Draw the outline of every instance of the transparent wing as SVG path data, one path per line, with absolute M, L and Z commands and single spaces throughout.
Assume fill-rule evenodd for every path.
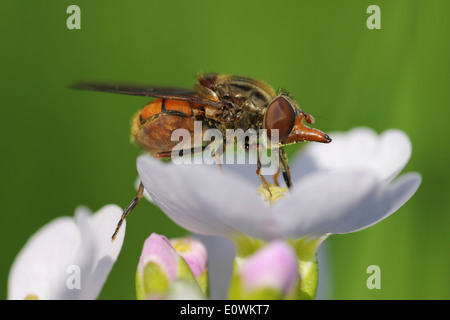
M 181 88 L 149 86 L 126 84 L 99 83 L 97 82 L 79 82 L 71 86 L 71 88 L 76 89 L 96 91 L 130 95 L 153 97 L 192 102 L 204 105 L 219 107 L 223 105 L 218 101 L 214 101 L 203 97 L 195 91 Z

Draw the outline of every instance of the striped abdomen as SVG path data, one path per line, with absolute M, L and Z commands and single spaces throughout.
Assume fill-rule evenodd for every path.
M 183 101 L 164 99 L 156 99 L 147 105 L 137 113 L 133 120 L 131 139 L 150 154 L 155 155 L 158 153 L 170 151 L 181 142 L 178 140 L 172 142 L 172 134 L 175 130 L 180 128 L 188 130 L 191 134 L 191 141 L 193 141 L 194 125 L 194 120 L 201 120 L 201 111 L 199 111 L 199 106 L 189 102 Z

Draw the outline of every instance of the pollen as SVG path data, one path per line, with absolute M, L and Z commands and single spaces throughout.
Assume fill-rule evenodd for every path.
M 186 253 L 192 251 L 192 247 L 189 241 L 186 241 L 184 238 L 183 240 L 177 239 L 172 239 L 171 242 L 171 244 L 178 253 Z
M 257 190 L 263 197 L 264 201 L 273 204 L 279 200 L 280 198 L 284 197 L 287 192 L 288 192 L 288 188 L 284 188 L 270 184 L 269 183 L 268 189 L 263 185 L 260 186 Z M 269 192 L 270 189 L 270 194 Z

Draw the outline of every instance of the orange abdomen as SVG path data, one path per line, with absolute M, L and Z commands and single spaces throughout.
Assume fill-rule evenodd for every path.
M 172 151 L 175 146 L 179 145 L 179 140 L 172 141 L 172 133 L 177 129 L 182 128 L 188 130 L 191 135 L 191 140 L 193 143 L 194 123 L 196 119 L 193 110 L 189 102 L 183 101 L 164 99 L 156 99 L 140 110 L 133 120 L 132 131 L 132 140 L 136 141 L 138 145 L 152 155 L 162 152 Z

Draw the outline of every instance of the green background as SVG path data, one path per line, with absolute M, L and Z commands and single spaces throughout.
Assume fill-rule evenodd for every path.
M 8 273 L 15 257 L 31 234 L 53 218 L 72 215 L 78 205 L 85 205 L 95 211 L 109 202 L 125 206 L 135 194 L 136 158 L 141 152 L 129 142 L 130 121 L 135 112 L 147 102 L 148 98 L 68 90 L 67 86 L 77 80 L 96 80 L 143 83 L 191 87 L 198 72 L 215 72 L 248 75 L 290 91 L 304 109 L 316 116 L 316 126 L 326 132 L 348 130 L 356 126 L 367 126 L 381 132 L 389 128 L 398 128 L 409 134 L 413 147 L 412 156 L 404 171 L 419 171 L 423 176 L 423 182 L 415 196 L 391 217 L 366 230 L 351 234 L 331 236 L 327 241 L 331 282 L 327 297 L 333 299 L 450 299 L 449 250 L 449 201 L 450 190 L 448 165 L 450 158 L 447 128 L 450 114 L 449 20 L 450 2 L 445 0 L 299 1 L 57 1 L 0 1 L 1 171 L 0 298 L 5 299 Z M 143 241 L 152 231 L 172 237 L 186 234 L 150 203 L 144 200 L 128 220 L 126 239 L 120 256 L 101 294 L 100 299 L 135 299 L 134 276 Z M 81 7 L 81 30 L 68 30 L 66 7 L 75 3 Z M 374 264 L 381 267 L 381 290 L 370 290 L 366 287 L 367 267 Z M 366 8 L 373 3 L 381 7 L 381 30 L 368 30 Z M 291 155 L 302 146 L 292 146 L 288 151 Z

